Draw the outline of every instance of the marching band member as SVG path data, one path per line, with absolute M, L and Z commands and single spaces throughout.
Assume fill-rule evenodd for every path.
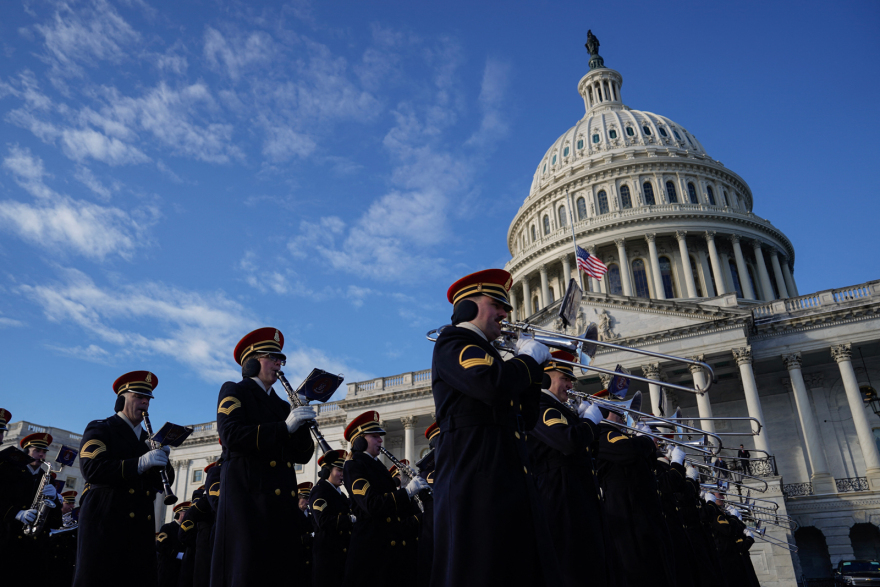
M 544 367 L 544 387 L 540 402 L 540 415 L 536 425 L 529 434 L 528 442 L 536 484 L 543 499 L 545 515 L 552 539 L 564 585 L 572 587 L 584 583 L 584 565 L 590 569 L 590 581 L 592 585 L 603 586 L 608 584 L 605 557 L 603 526 L 600 498 L 592 461 L 590 445 L 594 442 L 602 414 L 598 407 L 584 400 L 576 412 L 565 402 L 576 378 L 571 367 L 555 360 L 576 361 L 574 356 L 562 350 L 553 350 L 551 359 Z
M 434 503 L 433 494 L 424 489 L 420 494 L 420 498 L 424 507 L 424 512 L 422 513 L 418 546 L 417 569 L 417 587 L 428 587 L 430 583 L 433 563 L 434 535 L 433 531 L 434 523 Z M 430 451 L 418 464 L 420 477 L 421 475 L 432 488 L 434 483 L 434 473 L 436 462 L 434 458 L 437 438 L 440 433 L 439 425 L 435 422 L 426 429 L 425 436 L 429 443 Z
M 156 547 L 158 566 L 158 587 L 177 587 L 180 581 L 182 562 L 184 556 L 185 546 L 179 539 L 179 535 L 185 515 L 190 506 L 190 502 L 180 502 L 173 507 L 173 516 L 172 521 L 162 525 L 156 536 Z
M 555 583 L 556 563 L 550 547 L 550 536 L 540 511 L 540 500 L 529 470 L 526 432 L 536 425 L 543 370 L 541 366 L 551 358 L 547 347 L 533 340 L 522 338 L 517 342 L 515 358 L 505 362 L 491 342 L 501 334 L 501 324 L 511 309 L 508 293 L 512 279 L 507 271 L 491 268 L 464 277 L 450 286 L 446 297 L 453 306 L 452 326 L 446 327 L 437 338 L 432 361 L 432 384 L 437 421 L 441 430 L 437 447 L 435 493 L 433 587 L 459 587 L 473 585 L 539 585 Z M 480 564 L 474 564 L 474 556 L 479 556 Z
M 670 445 L 666 451 L 658 448 L 655 466 L 655 473 L 660 491 L 661 506 L 670 538 L 670 549 L 673 553 L 675 583 L 677 587 L 697 587 L 697 570 L 694 561 L 695 555 L 685 530 L 679 502 L 686 485 L 684 464 L 685 452 L 678 447 Z
M 298 502 L 298 508 L 302 514 L 294 515 L 296 532 L 299 538 L 299 546 L 297 551 L 289 554 L 293 556 L 299 557 L 302 565 L 306 568 L 306 584 L 311 585 L 313 571 L 312 570 L 312 564 L 313 554 L 312 550 L 313 538 L 313 530 L 311 520 L 311 514 L 309 510 L 310 493 L 314 484 L 310 482 L 299 483 L 297 490 Z
M 344 451 L 332 450 L 318 458 L 319 472 L 319 479 L 312 489 L 309 499 L 309 507 L 312 513 L 311 518 L 315 534 L 313 545 L 313 587 L 338 587 L 344 578 L 345 564 L 351 534 L 352 520 L 349 500 L 339 489 L 343 483 L 343 472 L 346 455 Z
M 178 539 L 183 548 L 183 557 L 181 561 L 179 580 L 179 586 L 192 587 L 194 579 L 196 558 L 196 549 L 198 541 L 199 529 L 193 515 L 198 513 L 193 511 L 193 504 L 203 496 L 205 487 L 201 486 L 193 491 L 190 501 L 186 503 L 185 511 L 178 532 Z
M 9 430 L 7 424 L 11 419 L 11 414 L 8 410 L 0 408 L 0 443 L 2 443 L 6 432 Z
M 75 570 L 76 546 L 77 528 L 76 528 L 78 512 L 75 504 L 78 491 L 68 490 L 60 494 L 63 501 L 61 510 L 62 518 L 62 527 L 52 532 L 50 538 L 50 549 L 53 557 L 50 563 L 50 584 L 67 585 L 72 584 Z
M 108 418 L 90 422 L 84 432 L 80 447 L 80 467 L 87 485 L 80 502 L 75 587 L 117 586 L 120 577 L 126 577 L 127 587 L 142 585 L 152 587 L 157 584 L 157 569 L 155 545 L 154 499 L 163 487 L 159 469 L 164 466 L 169 482 L 173 482 L 173 469 L 168 464 L 169 447 L 151 450 L 147 444 L 148 434 L 142 429 L 143 413 L 148 410 L 159 378 L 148 371 L 135 371 L 123 375 L 114 382 L 113 389 L 117 396 L 116 414 Z
M 632 437 L 622 432 L 614 425 L 623 423 L 626 413 L 615 406 L 608 408 L 607 419 L 600 424 L 597 454 L 598 476 L 603 493 L 608 553 L 608 567 L 617 570 L 621 583 L 627 587 L 646 585 L 662 587 L 674 587 L 672 550 L 668 547 L 669 537 L 662 511 L 657 483 L 654 473 L 656 446 L 651 438 L 642 434 Z
M 701 511 L 703 504 L 700 495 L 699 472 L 695 467 L 687 466 L 685 486 L 678 503 L 682 519 L 683 526 L 694 554 L 693 563 L 695 567 L 696 584 L 702 587 L 715 587 L 720 580 L 721 571 L 713 536 L 705 534 L 701 520 Z
M 299 515 L 295 463 L 307 463 L 315 450 L 306 422 L 317 417 L 314 409 L 307 406 L 291 409 L 289 403 L 278 397 L 272 388 L 286 359 L 282 353 L 283 337 L 276 328 L 261 328 L 246 335 L 235 347 L 234 360 L 242 366 L 242 381 L 224 383 L 219 393 L 217 425 L 225 456 L 221 474 L 223 497 L 218 503 L 211 576 L 211 587 L 254 585 L 276 582 L 279 574 L 279 566 L 265 563 L 272 560 L 284 565 L 292 577 L 303 576 L 307 571 L 288 557 L 299 541 L 289 530 L 295 515 Z
M 210 583 L 210 575 L 215 515 L 211 502 L 210 490 L 213 486 L 215 491 L 219 493 L 219 477 L 218 460 L 208 464 L 203 470 L 205 477 L 205 485 L 201 487 L 201 494 L 196 498 L 194 494 L 192 505 L 185 514 L 184 523 L 189 520 L 195 523 L 195 549 L 192 582 L 193 587 L 208 587 Z M 217 473 L 212 473 L 215 469 Z
M 378 459 L 385 432 L 380 426 L 378 411 L 368 411 L 353 419 L 344 431 L 344 439 L 352 444 L 351 458 L 345 463 L 343 476 L 345 487 L 352 501 L 352 510 L 355 518 L 346 565 L 344 585 L 357 585 L 361 587 L 382 587 L 391 583 L 398 573 L 389 570 L 388 562 L 401 559 L 405 540 L 401 518 L 410 512 L 410 500 L 421 490 L 427 487 L 427 483 L 421 477 L 411 480 L 404 490 L 396 488 L 392 476 Z

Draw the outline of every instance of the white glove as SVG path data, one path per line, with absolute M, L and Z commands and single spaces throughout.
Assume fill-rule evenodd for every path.
M 551 359 L 550 351 L 547 346 L 532 339 L 528 338 L 519 338 L 516 343 L 516 355 L 527 355 L 535 359 L 537 363 L 541 364 L 545 363 Z
M 162 448 L 151 450 L 140 457 L 138 461 L 138 473 L 142 474 L 154 467 L 165 466 L 169 463 L 168 453 L 164 449 L 169 447 L 162 447 Z
M 708 502 L 716 503 L 716 498 L 715 494 L 710 492 L 706 492 L 705 497 L 705 501 Z
M 52 500 L 48 500 L 44 502 L 46 503 L 48 507 L 53 508 L 57 507 L 56 506 L 56 501 Z
M 596 405 L 584 400 L 578 408 L 578 414 L 580 418 L 589 420 L 595 424 L 597 424 L 603 419 L 601 411 Z
M 357 519 L 355 515 L 351 514 L 350 513 L 350 518 L 352 523 L 356 523 Z
M 292 409 L 285 421 L 289 432 L 292 433 L 299 429 L 303 423 L 316 418 L 316 413 L 314 408 L 309 406 L 305 406 Z
M 184 553 L 180 552 L 176 555 L 177 560 L 182 560 Z
M 699 472 L 697 468 L 689 465 L 686 468 L 686 477 L 695 481 L 698 481 L 699 477 Z
M 419 476 L 417 476 L 409 482 L 405 489 L 409 496 L 411 498 L 419 492 L 424 489 L 429 488 L 429 485 L 425 479 Z
M 634 427 L 637 431 L 636 436 L 642 436 L 646 434 L 651 432 L 649 426 L 645 423 L 639 423 Z
M 678 447 L 674 446 L 670 446 L 667 456 L 671 463 L 683 464 L 685 457 L 685 452 Z
M 33 523 L 37 516 L 39 512 L 35 509 L 30 509 L 26 510 L 22 510 L 18 512 L 14 518 L 23 524 L 29 524 Z
M 43 487 L 42 491 L 42 495 L 46 498 L 51 500 L 57 498 L 57 491 L 56 487 L 52 484 L 48 484 Z
M 306 395 L 302 394 L 297 394 L 299 400 L 300 400 L 301 404 L 305 406 L 309 405 L 310 400 Z
M 749 529 L 745 529 L 744 532 L 745 535 L 750 538 L 753 538 L 753 534 L 752 533 Z

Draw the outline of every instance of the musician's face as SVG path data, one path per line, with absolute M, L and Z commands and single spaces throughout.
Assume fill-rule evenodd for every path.
M 621 423 L 623 422 L 623 418 L 619 415 L 613 412 L 609 411 L 608 415 L 606 419 L 612 422 L 617 423 Z
M 549 390 L 555 394 L 560 394 L 564 395 L 573 388 L 573 379 L 564 373 L 555 370 L 548 372 L 551 380 L 551 386 Z
M 268 383 L 269 386 L 273 385 L 278 379 L 277 373 L 281 369 L 283 361 L 280 356 L 275 355 L 271 355 L 258 358 L 261 368 L 258 378 L 265 383 Z
M 304 497 L 300 497 L 299 499 L 298 506 L 301 511 L 306 511 L 308 504 L 308 498 Z
M 377 457 L 380 453 L 380 448 L 383 443 L 383 437 L 379 434 L 366 434 L 365 437 L 367 444 L 366 452 L 372 456 Z
M 501 335 L 501 321 L 507 319 L 508 315 L 508 311 L 502 303 L 487 296 L 483 295 L 472 299 L 478 305 L 478 315 L 470 322 L 481 329 L 490 342 Z
M 343 469 L 336 467 L 332 467 L 328 480 L 332 484 L 337 487 L 341 486 L 343 482 Z
M 125 404 L 123 412 L 133 423 L 137 424 L 143 420 L 143 416 L 142 412 L 147 411 L 148 413 L 151 398 L 147 396 L 130 392 L 125 392 Z
M 45 449 L 34 447 L 30 447 L 28 451 L 28 455 L 33 458 L 39 461 L 44 459 L 48 451 Z
M 66 514 L 73 510 L 75 508 L 75 504 L 67 503 L 65 502 L 62 506 L 62 515 Z

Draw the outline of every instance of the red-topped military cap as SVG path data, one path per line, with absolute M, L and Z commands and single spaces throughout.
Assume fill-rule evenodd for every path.
M 297 487 L 297 495 L 300 497 L 309 497 L 312 488 L 314 484 L 311 482 L 300 483 Z
M 7 423 L 11 420 L 11 414 L 8 410 L 4 409 L 0 409 L 0 431 L 8 431 Z
M 245 361 L 253 355 L 270 353 L 280 355 L 286 360 L 282 352 L 284 342 L 284 338 L 278 329 L 271 327 L 264 327 L 251 332 L 243 337 L 236 346 L 234 350 L 234 358 L 239 365 L 243 365 Z
M 343 469 L 345 461 L 347 455 L 345 451 L 339 450 L 332 450 L 327 452 L 318 459 L 317 464 L 322 467 L 327 466 L 331 466 Z
M 454 305 L 459 301 L 469 296 L 479 294 L 485 295 L 503 303 L 508 311 L 512 308 L 509 298 L 508 293 L 512 283 L 512 278 L 509 272 L 501 269 L 487 269 L 463 277 L 450 286 L 447 295 L 448 301 Z
M 148 371 L 133 371 L 120 376 L 113 384 L 113 390 L 118 395 L 127 392 L 132 392 L 152 398 L 153 396 L 152 392 L 158 386 L 158 377 L 154 374 Z
M 429 441 L 440 433 L 439 423 L 435 422 L 428 427 L 425 433 L 425 437 Z
M 393 466 L 389 468 L 389 472 L 391 473 L 392 477 L 396 477 L 400 476 L 400 471 L 397 466 L 398 465 L 391 465 Z M 405 465 L 409 465 L 409 461 L 406 459 L 402 459 L 401 463 Z
M 187 510 L 191 507 L 192 503 L 189 501 L 185 501 L 175 505 L 173 509 L 173 513 L 176 514 L 180 511 L 183 510 L 183 511 Z
M 26 450 L 27 448 L 32 447 L 43 449 L 48 449 L 49 445 L 52 443 L 53 439 L 52 435 L 45 433 L 33 433 L 21 439 L 20 444 L 21 448 Z
M 551 351 L 551 360 L 547 362 L 544 368 L 544 372 L 555 371 L 562 372 L 570 377 L 574 378 L 574 375 L 572 366 L 556 362 L 559 360 L 574 362 L 576 361 L 576 357 L 566 351 L 558 349 Z
M 379 434 L 383 435 L 387 432 L 379 425 L 379 413 L 376 411 L 368 411 L 355 418 L 346 428 L 344 432 L 345 441 L 352 442 L 357 438 L 365 434 Z
M 217 462 L 215 461 L 216 462 L 212 462 L 205 466 L 204 470 L 203 468 L 203 473 L 208 473 L 206 472 L 215 466 L 216 466 Z
M 64 503 L 73 504 L 75 503 L 75 499 L 78 494 L 76 491 L 70 490 L 61 493 Z

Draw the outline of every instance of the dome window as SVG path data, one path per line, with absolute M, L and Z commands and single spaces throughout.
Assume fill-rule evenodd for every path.
M 592 142 L 595 144 L 599 143 L 600 139 L 600 138 L 599 134 L 596 134 L 592 135 Z
M 617 139 L 617 131 L 615 130 L 610 130 L 609 133 L 609 137 L 612 139 Z
M 570 149 L 567 145 L 564 149 L 563 154 L 564 157 L 568 157 L 568 156 L 570 152 Z
M 583 139 L 579 139 L 577 142 L 577 149 L 579 150 L 583 149 L 584 145 L 584 143 Z
M 533 243 L 536 242 L 536 232 L 535 227 L 533 224 L 531 227 L 531 239 Z
M 543 167 L 542 173 L 545 174 L 547 170 L 547 164 L 545 163 Z
M 687 139 L 689 143 L 690 143 L 692 147 L 696 148 L 695 145 L 691 139 L 689 135 L 686 134 Z
M 673 133 L 676 139 L 680 141 L 682 140 L 678 132 L 674 130 L 673 129 Z
M 631 137 L 635 135 L 634 130 L 632 127 L 628 126 L 626 128 L 626 134 Z
M 649 299 L 649 292 L 645 262 L 641 259 L 635 259 L 631 264 L 636 297 Z
M 659 127 L 659 133 L 664 137 L 668 137 L 668 133 L 666 132 L 665 128 L 661 127 Z
M 608 269 L 607 274 L 609 289 L 609 293 L 616 295 L 623 295 L 623 291 L 620 270 L 616 264 L 611 264 Z
M 666 187 L 667 195 L 669 203 L 677 203 L 677 193 L 673 181 L 666 181 Z
M 707 193 L 710 204 L 714 206 L 716 203 L 714 192 L 712 186 L 707 186 Z
M 632 203 L 630 191 L 629 186 L 624 185 L 620 187 L 620 191 L 622 208 L 627 209 L 632 208 Z
M 558 210 L 558 214 L 559 224 L 562 228 L 566 226 L 566 211 L 564 206 L 560 206 Z
M 694 185 L 693 183 L 688 183 L 687 186 L 690 203 L 694 204 L 698 204 L 699 202 Z
M 644 133 L 649 136 L 652 134 L 650 128 L 646 125 L 645 124 L 642 128 Z
M 597 195 L 599 214 L 605 214 L 609 213 L 609 210 L 607 194 L 604 190 L 600 190 Z
M 552 158 L 552 162 L 550 162 L 554 165 L 556 164 L 557 158 L 556 154 L 554 154 Z
M 645 182 L 643 185 L 644 196 L 646 205 L 655 205 L 655 198 L 652 184 L 649 182 Z
M 576 201 L 578 220 L 583 220 L 587 218 L 587 212 L 585 200 L 582 196 Z
M 543 231 L 544 235 L 549 235 L 551 230 L 549 217 L 546 215 L 544 215 L 543 220 Z

